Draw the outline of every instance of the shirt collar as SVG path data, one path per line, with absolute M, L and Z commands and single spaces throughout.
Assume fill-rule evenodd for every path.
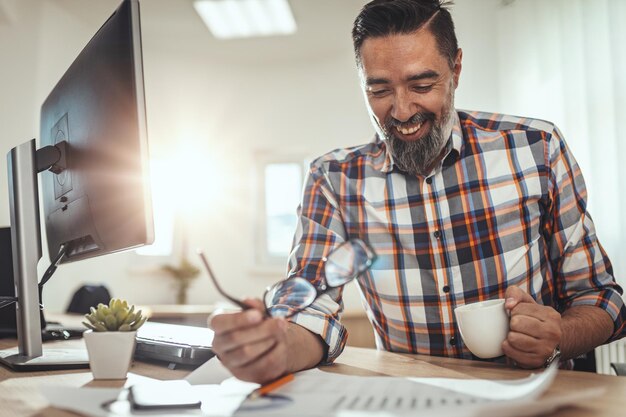
M 463 133 L 461 123 L 457 112 L 455 110 L 454 115 L 454 120 L 451 135 L 448 146 L 450 146 L 449 150 L 446 154 L 445 161 L 450 156 L 454 156 L 454 161 L 456 161 L 462 153 L 464 142 L 463 137 Z M 457 155 L 450 155 L 454 152 Z
M 464 141 L 463 140 L 463 135 L 460 120 L 457 112 L 453 111 L 453 117 L 452 130 L 446 146 L 446 150 L 445 155 L 442 161 L 446 161 L 447 165 L 456 161 L 461 154 Z M 385 160 L 381 169 L 381 172 L 386 173 L 392 172 L 394 165 L 393 157 L 387 146 L 385 141 L 383 141 L 385 148 Z M 377 135 L 376 140 L 381 140 Z
M 381 170 L 382 173 L 389 173 L 393 170 L 394 164 L 393 157 L 390 152 L 385 141 L 382 141 L 377 134 L 376 139 L 377 140 L 381 140 L 382 144 L 384 146 L 385 152 L 385 159 L 382 167 Z

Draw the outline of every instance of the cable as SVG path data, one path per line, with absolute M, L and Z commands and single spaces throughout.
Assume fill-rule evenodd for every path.
M 47 269 L 38 285 L 39 298 L 39 302 L 40 308 L 43 308 L 42 296 L 42 292 L 44 284 L 49 281 L 52 276 L 56 270 L 58 265 L 65 255 L 67 247 L 66 244 L 62 244 L 60 248 L 58 253 L 51 263 L 51 264 Z M 18 301 L 18 297 L 6 296 L 0 296 L 0 309 L 9 306 Z
M 38 285 L 40 289 L 43 288 L 44 284 L 50 279 L 56 270 L 58 265 L 64 257 L 66 253 L 66 248 L 67 248 L 66 244 L 62 244 L 59 249 L 59 251 L 55 258 L 52 260 L 51 264 L 47 269 Z
M 38 285 L 39 299 L 39 304 L 41 309 L 43 309 L 43 287 L 50 279 L 56 270 L 58 265 L 64 257 L 66 253 L 67 249 L 67 244 L 62 244 L 59 249 L 59 251 L 56 256 L 52 261 L 50 265 L 45 272 L 41 280 Z
M 0 308 L 3 308 L 11 305 L 16 302 L 17 302 L 18 298 L 17 297 L 5 296 L 0 296 Z

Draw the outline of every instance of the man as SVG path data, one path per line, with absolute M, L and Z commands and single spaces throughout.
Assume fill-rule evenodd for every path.
M 375 0 L 365 6 L 355 21 L 353 36 L 357 64 L 368 107 L 378 136 L 370 144 L 328 153 L 311 164 L 299 213 L 299 224 L 290 261 L 289 278 L 299 276 L 319 285 L 323 275 L 323 258 L 340 243 L 359 236 L 379 254 L 374 266 L 357 280 L 380 348 L 391 351 L 473 358 L 460 339 L 453 312 L 457 305 L 504 297 L 511 317 L 510 330 L 502 349 L 509 361 L 525 368 L 542 367 L 560 351 L 562 358 L 571 359 L 623 334 L 626 312 L 608 259 L 596 238 L 594 226 L 586 210 L 586 189 L 579 169 L 557 128 L 548 122 L 495 114 L 455 111 L 454 94 L 460 78 L 462 58 L 448 9 L 437 0 Z M 264 383 L 286 373 L 331 362 L 341 353 L 347 336 L 338 318 L 342 308 L 340 287 L 321 295 L 311 307 L 289 319 L 264 318 L 259 300 L 247 300 L 254 308 L 240 313 L 215 315 L 210 322 L 215 332 L 214 351 L 236 377 Z

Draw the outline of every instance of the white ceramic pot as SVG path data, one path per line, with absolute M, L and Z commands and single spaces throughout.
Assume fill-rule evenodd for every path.
M 124 332 L 115 331 L 99 332 L 89 330 L 83 333 L 83 337 L 85 341 L 88 353 L 90 366 L 94 379 L 125 379 L 127 375 L 135 349 L 136 339 L 136 331 Z

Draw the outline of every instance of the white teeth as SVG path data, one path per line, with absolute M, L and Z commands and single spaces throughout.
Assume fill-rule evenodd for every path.
M 421 128 L 422 124 L 422 123 L 417 124 L 419 125 L 409 128 L 397 127 L 397 130 L 401 132 L 401 133 L 405 135 L 409 135 L 414 133 L 418 131 Z

